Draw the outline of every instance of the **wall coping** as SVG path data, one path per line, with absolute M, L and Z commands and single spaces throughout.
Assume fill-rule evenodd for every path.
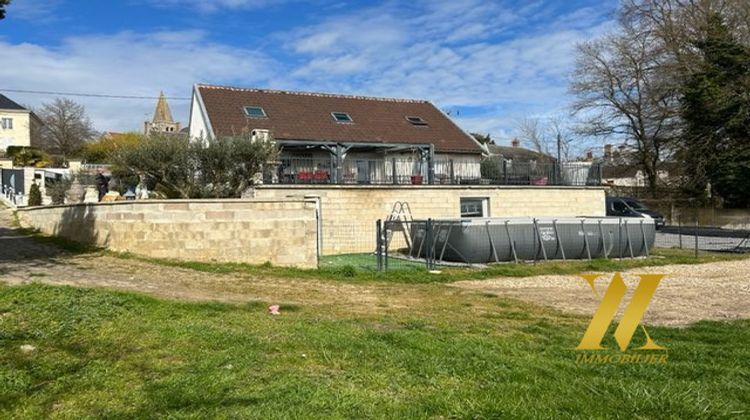
M 479 190 L 496 189 L 501 190 L 505 189 L 510 190 L 548 190 L 552 189 L 557 190 L 609 190 L 609 186 L 557 186 L 549 185 L 545 186 L 529 185 L 439 185 L 435 184 L 431 185 L 413 185 L 407 184 L 389 185 L 385 184 L 373 185 L 357 185 L 353 184 L 349 185 L 325 184 L 269 184 L 267 185 L 258 185 L 253 188 L 258 189 L 304 190 L 315 189 L 321 189 L 340 190 L 345 189 L 366 190 L 370 189 L 377 190 L 421 190 L 430 189 L 449 190 L 453 189 L 462 190 Z
M 25 212 L 50 209 L 84 207 L 90 206 L 95 207 L 99 207 L 125 205 L 139 205 L 193 203 L 201 204 L 220 203 L 287 203 L 291 202 L 306 203 L 317 203 L 316 199 L 312 198 L 287 197 L 283 198 L 264 198 L 258 199 L 254 198 L 240 199 L 172 199 L 150 200 L 123 200 L 111 202 L 87 203 L 27 207 L 17 208 L 16 212 Z

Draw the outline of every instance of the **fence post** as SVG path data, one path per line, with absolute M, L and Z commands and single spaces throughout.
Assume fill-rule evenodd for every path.
M 508 184 L 508 175 L 507 166 L 507 162 L 503 157 L 502 161 L 503 179 L 503 184 L 506 185 Z
M 696 213 L 695 226 L 694 225 L 695 244 L 695 258 L 698 258 L 699 243 L 698 236 L 698 229 L 699 223 L 698 218 Z
M 382 254 L 383 250 L 382 235 L 382 220 L 378 219 L 376 223 L 376 250 L 377 272 L 381 272 L 383 268 Z
M 398 184 L 397 172 L 396 163 L 396 159 L 394 158 L 392 158 L 392 180 L 393 184 Z
M 431 218 L 427 219 L 425 239 L 427 242 L 427 246 L 425 255 L 426 263 L 426 267 L 428 271 L 432 269 L 432 264 L 431 260 L 434 249 L 433 246 L 434 240 L 433 233 L 434 235 L 433 228 L 433 222 Z
M 678 216 L 678 220 L 677 218 L 678 224 L 678 233 L 679 249 L 683 249 L 683 245 L 681 229 L 681 216 Z

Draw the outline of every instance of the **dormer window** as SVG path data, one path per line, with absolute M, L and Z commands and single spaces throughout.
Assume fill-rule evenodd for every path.
M 406 116 L 407 121 L 413 125 L 416 126 L 427 126 L 428 124 L 425 120 L 418 116 Z
M 262 107 L 256 106 L 245 106 L 244 109 L 245 115 L 250 118 L 267 118 L 267 115 L 265 111 Z
M 334 120 L 335 121 L 341 123 L 351 123 L 354 121 L 353 120 L 349 114 L 344 112 L 332 112 L 331 114 Z

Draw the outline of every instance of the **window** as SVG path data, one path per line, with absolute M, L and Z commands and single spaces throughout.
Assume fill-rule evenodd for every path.
M 266 118 L 267 116 L 266 112 L 265 111 L 262 107 L 256 106 L 245 106 L 244 111 L 247 117 L 254 118 Z
M 13 119 L 11 118 L 1 118 L 0 121 L 0 127 L 3 129 L 13 129 Z
M 427 126 L 428 124 L 425 120 L 418 116 L 407 116 L 406 118 L 412 125 L 417 126 Z
M 350 115 L 344 112 L 332 112 L 331 114 L 336 122 L 345 123 L 349 123 L 353 122 L 353 121 Z
M 628 206 L 623 201 L 619 200 L 613 202 L 613 207 L 614 211 L 619 213 L 623 213 L 627 212 L 628 208 Z
M 464 218 L 489 217 L 489 198 L 460 198 L 460 207 L 461 217 Z

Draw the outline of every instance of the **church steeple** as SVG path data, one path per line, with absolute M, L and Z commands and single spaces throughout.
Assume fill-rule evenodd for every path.
M 158 99 L 157 104 L 152 123 L 160 122 L 167 123 L 174 123 L 173 118 L 166 98 L 162 90 Z
M 161 90 L 153 117 L 152 122 L 145 122 L 145 134 L 154 133 L 177 133 L 180 129 L 180 123 L 174 121 L 166 97 Z

